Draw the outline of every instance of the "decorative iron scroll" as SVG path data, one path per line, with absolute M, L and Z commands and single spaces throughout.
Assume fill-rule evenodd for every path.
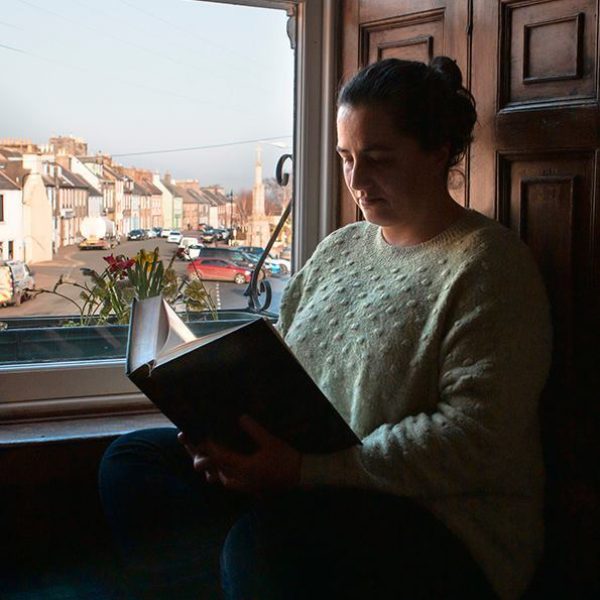
M 255 313 L 262 313 L 266 311 L 270 305 L 272 298 L 272 289 L 269 281 L 265 278 L 259 281 L 259 278 L 265 261 L 269 254 L 271 249 L 290 213 L 293 202 L 293 196 L 284 210 L 277 225 L 270 238 L 254 269 L 250 283 L 244 294 L 248 297 L 248 310 Z M 293 161 L 293 156 L 290 154 L 284 154 L 279 159 L 276 168 L 276 177 L 277 183 L 284 188 L 289 182 L 289 173 L 283 172 L 283 166 L 287 160 Z M 264 302 L 261 302 L 261 295 L 265 294 Z

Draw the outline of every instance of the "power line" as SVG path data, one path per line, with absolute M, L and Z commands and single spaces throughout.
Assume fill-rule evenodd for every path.
M 112 157 L 141 156 L 142 155 L 159 154 L 189 151 L 211 149 L 245 144 L 271 141 L 275 140 L 288 139 L 292 137 L 291 135 L 284 135 L 286 136 L 263 137 L 255 139 L 215 144 L 201 146 L 174 148 L 170 149 L 146 151 L 125 153 L 111 154 Z
M 13 24 L 0 20 L 0 25 L 20 30 L 22 30 L 22 28 Z
M 8 50 L 24 54 L 28 54 L 26 51 L 16 48 L 2 44 L 0 44 L 0 47 Z
M 106 79 L 110 79 L 124 85 L 140 88 L 157 94 L 169 96 L 186 100 L 199 104 L 213 105 L 221 108 L 225 108 L 234 112 L 240 112 L 241 106 L 237 106 L 220 103 L 216 103 L 205 99 L 197 98 L 159 88 L 155 88 L 139 83 L 116 77 L 112 75 L 102 75 Z M 60 66 L 61 67 L 75 70 L 90 75 L 90 69 L 73 65 L 42 56 L 32 52 L 2 44 L 0 44 L 0 48 L 2 48 L 32 57 L 36 59 Z
M 205 74 L 205 70 L 194 64 L 188 63 L 148 47 L 114 35 L 102 29 L 96 28 L 76 20 L 50 9 L 38 5 L 28 0 L 18 0 L 19 2 L 39 11 L 46 13 L 63 20 L 67 22 L 86 29 L 123 44 L 130 46 L 177 65 L 182 66 L 188 69 L 192 69 L 200 73 Z
M 244 60 L 253 62 L 260 67 L 260 64 L 247 54 L 242 54 L 226 46 L 221 45 L 208 39 L 198 36 L 197 33 L 182 27 L 181 26 L 166 19 L 150 11 L 141 8 L 133 4 L 127 0 L 121 0 L 122 3 L 134 9 L 171 27 L 189 35 L 192 36 L 195 41 L 200 41 L 208 44 L 218 49 L 231 53 Z

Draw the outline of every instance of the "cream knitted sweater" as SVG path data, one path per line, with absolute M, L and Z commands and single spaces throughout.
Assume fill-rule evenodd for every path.
M 524 591 L 542 551 L 543 472 L 537 415 L 538 398 L 546 378 L 550 362 L 551 331 L 547 301 L 539 273 L 527 248 L 512 232 L 474 211 L 469 211 L 446 231 L 426 242 L 412 247 L 392 247 L 384 241 L 379 227 L 363 222 L 347 226 L 326 237 L 306 264 L 290 281 L 282 298 L 279 329 L 302 364 L 362 440 L 362 446 L 328 455 L 308 455 L 303 458 L 302 479 L 304 483 L 371 488 L 413 498 L 437 515 L 466 544 L 501 598 L 514 598 Z

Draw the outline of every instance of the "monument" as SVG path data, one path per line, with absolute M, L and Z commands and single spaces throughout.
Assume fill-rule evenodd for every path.
M 248 221 L 248 245 L 262 247 L 264 248 L 270 238 L 271 232 L 269 224 L 269 219 L 265 212 L 265 189 L 263 181 L 261 149 L 259 144 L 257 147 L 257 153 L 255 167 L 255 178 L 252 195 L 252 208 L 250 217 Z

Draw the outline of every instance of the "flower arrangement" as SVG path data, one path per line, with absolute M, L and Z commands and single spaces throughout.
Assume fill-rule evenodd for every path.
M 90 268 L 81 268 L 82 273 L 88 280 L 83 283 L 68 279 L 61 275 L 57 282 L 51 290 L 42 289 L 36 293 L 50 293 L 60 296 L 77 307 L 79 314 L 79 321 L 77 325 L 100 325 L 108 323 L 127 324 L 129 320 L 132 300 L 161 295 L 171 304 L 183 303 L 186 313 L 200 311 L 208 311 L 213 319 L 217 318 L 216 305 L 200 277 L 193 280 L 179 279 L 172 266 L 174 256 L 166 268 L 159 256 L 159 248 L 151 252 L 141 249 L 132 259 L 122 255 L 103 257 L 108 266 L 100 273 Z M 65 285 L 70 285 L 80 290 L 77 300 L 58 290 Z

